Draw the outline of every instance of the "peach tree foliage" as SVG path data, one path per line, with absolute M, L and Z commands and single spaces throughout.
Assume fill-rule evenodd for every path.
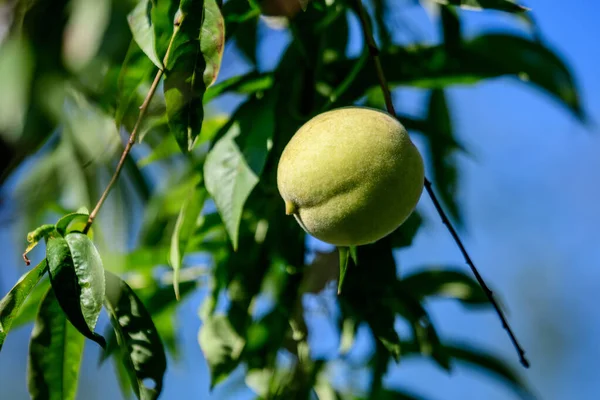
M 0 117 L 1 184 L 6 186 L 13 176 L 19 176 L 11 190 L 20 232 L 31 232 L 23 242 L 36 266 L 26 272 L 0 302 L 0 350 L 10 330 L 33 322 L 28 358 L 28 390 L 34 399 L 75 399 L 84 346 L 101 346 L 101 362 L 113 361 L 122 391 L 142 399 L 158 398 L 169 377 L 165 373 L 179 355 L 177 308 L 185 299 L 203 289 L 207 294 L 198 306 L 201 323 L 198 342 L 210 370 L 211 387 L 225 383 L 233 370 L 243 364 L 248 387 L 260 398 L 418 399 L 414 393 L 384 387 L 382 378 L 391 365 L 407 357 L 427 357 L 449 372 L 455 364 L 465 363 L 507 383 L 522 398 L 530 393 L 516 371 L 497 355 L 441 338 L 427 312 L 428 299 L 447 296 L 471 308 L 491 306 L 477 282 L 461 266 L 425 266 L 410 275 L 398 273 L 398 250 L 410 246 L 425 219 L 416 211 L 397 231 L 371 245 L 360 246 L 352 254 L 342 293 L 337 297 L 334 283 L 339 279 L 338 252 L 316 252 L 308 246 L 304 231 L 288 216 L 276 186 L 276 167 L 282 150 L 299 127 L 315 115 L 337 107 L 357 104 L 385 108 L 376 70 L 366 43 L 358 55 L 348 55 L 351 22 L 357 20 L 356 0 L 270 1 L 266 0 L 97 0 L 95 12 L 81 12 L 88 2 L 77 0 L 16 0 L 10 4 L 8 27 L 0 46 L 0 103 L 14 111 Z M 423 139 L 435 189 L 454 223 L 461 224 L 461 208 L 455 197 L 460 179 L 454 156 L 468 151 L 456 138 L 445 89 L 510 76 L 554 99 L 581 120 L 586 118 L 569 68 L 546 44 L 525 7 L 508 0 L 421 0 L 440 29 L 438 44 L 400 44 L 395 39 L 404 27 L 392 21 L 395 9 L 416 5 L 388 0 L 366 2 L 384 73 L 393 89 L 415 86 L 426 93 L 423 116 L 397 115 L 411 133 Z M 309 348 L 307 322 L 315 312 L 303 307 L 302 297 L 316 295 L 335 307 L 327 314 L 336 328 L 339 352 L 327 358 L 314 358 Z M 461 35 L 461 15 L 473 9 L 504 13 L 525 22 L 522 32 L 485 32 L 469 38 Z M 267 31 L 284 28 L 290 36 L 276 65 L 268 70 L 259 47 Z M 330 379 L 333 364 L 371 374 L 369 387 L 346 387 Z M 360 361 L 347 361 L 358 327 L 368 327 L 376 350 Z M 394 325 L 401 318 L 412 328 L 409 335 L 399 335 Z M 111 319 L 108 327 L 96 323 L 103 308 Z M 231 75 L 229 66 L 243 61 L 246 71 Z M 223 103 L 236 105 L 231 113 L 216 112 Z M 257 298 L 269 305 L 257 314 Z M 105 187 L 112 190 L 108 197 L 101 196 Z M 281 363 L 282 353 L 292 362 Z M 123 142 L 127 148 L 119 162 Z M 219 77 L 220 70 L 233 76 Z

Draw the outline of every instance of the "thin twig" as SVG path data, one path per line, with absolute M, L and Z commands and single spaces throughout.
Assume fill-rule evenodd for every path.
M 525 356 L 525 352 L 519 343 L 494 297 L 492 292 L 488 287 L 472 261 L 467 251 L 460 238 L 440 204 L 429 180 L 425 177 L 424 185 L 428 194 L 431 198 L 437 211 L 459 248 L 466 262 L 471 269 L 476 279 L 494 308 L 500 319 L 504 328 L 508 333 L 513 345 L 518 353 L 522 365 L 527 368 L 531 365 Z M 355 0 L 356 6 L 363 31 L 365 40 L 374 63 L 379 84 L 383 93 L 388 113 L 395 117 L 397 116 L 393 105 L 391 93 L 385 76 L 379 56 L 379 50 L 374 40 L 368 16 L 364 8 L 361 0 Z
M 131 133 L 128 141 L 124 149 L 116 169 L 112 177 L 93 210 L 90 214 L 82 233 L 86 234 L 93 223 L 99 211 L 106 199 L 109 193 L 116 182 L 125 163 L 126 159 L 134 144 L 139 130 L 146 113 L 151 100 L 158 86 L 164 72 L 164 69 L 159 69 L 144 101 L 140 107 L 140 111 L 135 125 Z

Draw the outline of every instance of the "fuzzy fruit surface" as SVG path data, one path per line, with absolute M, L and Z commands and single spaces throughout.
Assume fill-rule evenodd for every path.
M 415 209 L 424 187 L 424 169 L 422 157 L 402 124 L 385 112 L 365 107 L 345 107 L 323 113 L 306 122 L 295 134 L 285 148 L 278 164 L 277 181 L 279 192 L 286 204 L 286 213 L 293 215 L 305 231 L 320 240 L 338 246 L 362 245 L 374 242 L 386 236 L 400 226 Z

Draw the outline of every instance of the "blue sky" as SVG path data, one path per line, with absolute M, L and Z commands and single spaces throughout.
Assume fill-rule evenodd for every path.
M 467 311 L 454 302 L 438 301 L 428 305 L 443 339 L 470 341 L 499 355 L 517 368 L 543 400 L 596 399 L 600 393 L 599 356 L 600 320 L 596 306 L 600 285 L 600 209 L 597 204 L 600 193 L 600 131 L 593 125 L 584 127 L 561 106 L 535 89 L 512 79 L 503 78 L 475 86 L 456 88 L 449 91 L 456 133 L 474 157 L 460 156 L 462 178 L 460 193 L 466 224 L 462 236 L 482 274 L 508 308 L 510 321 L 526 349 L 533 367 L 523 371 L 500 323 L 491 311 Z M 596 41 L 600 34 L 597 19 L 600 9 L 595 1 L 530 0 L 525 4 L 531 7 L 548 44 L 568 61 L 577 80 L 584 105 L 592 122 L 600 121 L 600 52 Z M 508 400 L 517 397 L 501 383 L 471 369 L 457 368 L 450 376 L 428 361 L 414 359 L 392 368 L 386 382 L 388 386 L 408 388 L 430 399 L 456 400 L 471 399 Z M 162 398 L 197 398 L 226 399 L 224 388 L 218 388 L 208 397 L 208 372 L 196 340 L 200 323 L 196 313 L 203 292 L 183 303 L 179 311 L 183 344 L 182 359 L 177 363 L 171 362 Z M 428 224 L 419 234 L 413 247 L 397 255 L 401 268 L 405 272 L 423 265 L 464 265 L 460 254 L 435 213 L 425 194 L 418 207 L 428 216 Z M 7 399 L 26 399 L 26 356 L 30 326 L 11 333 L 0 357 L 0 386 Z M 86 350 L 80 390 L 81 398 L 121 398 L 110 365 L 96 369 L 97 349 L 89 344 Z M 21 244 L 11 238 L 10 226 L 1 226 L 0 235 L 4 257 L 0 260 L 0 292 L 5 293 L 19 276 L 15 266 Z M 499 13 L 463 13 L 465 34 L 471 35 L 481 31 L 519 29 L 512 19 Z M 400 24 L 409 21 L 430 41 L 436 37 L 423 10 L 416 6 L 394 16 Z M 396 97 L 396 109 L 418 115 L 422 106 L 422 94 L 413 90 L 402 90 Z M 278 34 L 261 48 L 261 55 L 272 61 L 284 34 Z M 314 351 L 330 352 L 337 345 L 334 341 L 314 342 Z M 370 340 L 363 338 L 359 350 L 368 351 Z M 224 68 L 224 75 L 237 72 L 235 68 Z M 315 323 L 318 330 L 326 330 L 324 323 Z

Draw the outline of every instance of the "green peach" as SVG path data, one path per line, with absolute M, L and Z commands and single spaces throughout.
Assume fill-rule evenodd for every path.
M 424 188 L 424 169 L 422 157 L 403 126 L 397 119 L 382 111 L 364 107 L 345 107 L 323 113 L 311 119 L 298 130 L 286 146 L 279 161 L 277 173 L 277 183 L 279 192 L 286 204 L 286 214 L 292 214 L 305 231 L 320 240 L 338 246 L 362 245 L 374 242 L 388 235 L 402 224 L 415 209 Z

